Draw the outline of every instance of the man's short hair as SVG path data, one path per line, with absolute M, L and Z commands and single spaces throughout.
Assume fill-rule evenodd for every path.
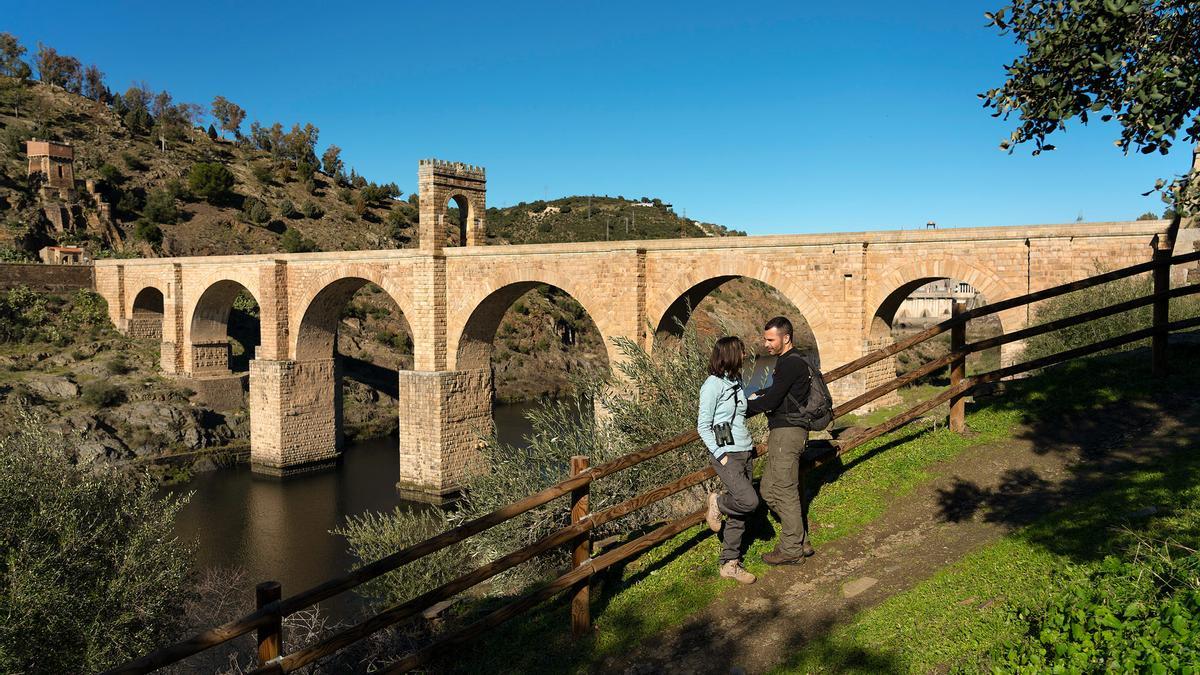
M 778 332 L 786 334 L 789 338 L 793 338 L 793 326 L 788 318 L 781 316 L 777 316 L 770 319 L 765 325 L 764 330 L 774 329 Z

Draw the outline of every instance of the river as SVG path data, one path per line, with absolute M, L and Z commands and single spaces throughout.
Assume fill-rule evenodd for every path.
M 342 537 L 329 533 L 349 516 L 371 511 L 390 511 L 396 507 L 416 509 L 433 507 L 400 499 L 394 487 L 399 474 L 397 438 L 391 437 L 348 444 L 337 469 L 280 480 L 253 475 L 246 465 L 199 474 L 186 484 L 168 489 L 172 492 L 192 492 L 192 497 L 176 519 L 177 536 L 195 545 L 198 567 L 241 567 L 252 581 L 278 580 L 288 595 L 350 570 L 354 562 Z M 494 416 L 500 441 L 517 444 L 531 429 L 524 415 L 534 403 L 496 405 Z

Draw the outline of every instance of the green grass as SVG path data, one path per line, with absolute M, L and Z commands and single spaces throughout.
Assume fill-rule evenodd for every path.
M 1067 508 L 1051 514 L 944 569 L 913 588 L 859 614 L 851 623 L 805 646 L 775 672 L 782 673 L 835 672 L 876 672 L 875 663 L 888 662 L 892 668 L 907 672 L 946 671 L 987 672 L 990 657 L 1025 630 L 1025 618 L 1053 588 L 1055 571 L 1070 565 L 1092 568 L 1107 554 L 1120 554 L 1132 535 L 1116 528 L 1132 527 L 1144 536 L 1174 540 L 1187 525 L 1170 514 L 1200 507 L 1200 491 L 1195 487 L 1200 473 L 1200 456 L 1190 450 L 1190 439 L 1183 437 L 1143 441 L 1165 444 L 1166 458 L 1152 466 L 1142 466 Z M 1052 394 L 1061 387 L 1089 388 L 1088 403 L 1098 408 L 1120 401 L 1134 406 L 1149 399 L 1156 384 L 1146 377 L 1131 377 L 1133 371 L 1145 369 L 1145 351 L 1132 355 L 1076 363 L 1042 382 L 1029 381 L 1021 398 L 1032 409 L 1056 409 L 1049 421 L 1080 413 L 1080 405 Z M 1176 362 L 1183 366 L 1175 382 L 1195 381 L 1200 360 L 1192 353 Z M 1162 515 L 1143 521 L 1129 515 L 1153 504 Z

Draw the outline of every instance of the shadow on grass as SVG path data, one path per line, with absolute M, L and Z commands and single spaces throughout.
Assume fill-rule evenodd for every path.
M 1175 371 L 1163 380 L 1149 376 L 1150 353 L 1145 349 L 1067 363 L 1033 378 L 1009 384 L 1007 395 L 987 405 L 1021 410 L 1024 429 L 1019 437 L 1031 443 L 1036 454 L 1078 454 L 1081 460 L 1067 464 L 1065 479 L 1047 480 L 1030 467 L 1008 469 L 997 487 L 983 487 L 974 482 L 959 479 L 939 492 L 940 519 L 946 523 L 977 519 L 1017 528 L 1027 525 L 1050 512 L 1066 509 L 1051 528 L 1032 528 L 1021 536 L 1049 551 L 1082 562 L 1099 560 L 1112 551 L 1112 528 L 1137 516 L 1137 512 L 1169 502 L 1172 494 L 1200 483 L 1200 458 L 1187 450 L 1200 435 L 1200 409 L 1197 405 L 1197 377 L 1200 373 L 1200 349 L 1181 346 L 1170 351 Z M 1167 425 L 1169 433 L 1150 433 L 1160 425 Z

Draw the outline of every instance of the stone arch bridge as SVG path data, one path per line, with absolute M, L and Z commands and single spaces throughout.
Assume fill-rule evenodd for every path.
M 336 333 L 342 306 L 366 283 L 376 284 L 392 298 L 410 324 L 414 345 L 414 370 L 399 372 L 400 487 L 406 494 L 434 499 L 451 492 L 477 453 L 479 437 L 492 426 L 491 343 L 502 316 L 519 296 L 537 284 L 550 284 L 570 294 L 587 310 L 608 347 L 610 365 L 621 359 L 610 340 L 625 336 L 648 348 L 684 311 L 729 278 L 748 277 L 774 286 L 798 308 L 813 332 L 825 369 L 848 362 L 891 340 L 888 325 L 904 296 L 932 279 L 951 278 L 971 284 L 992 302 L 1149 259 L 1168 223 L 1160 221 L 885 232 L 501 246 L 482 246 L 483 182 L 480 168 L 422 161 L 421 249 L 95 261 L 95 281 L 118 328 L 133 335 L 160 337 L 163 371 L 198 380 L 229 378 L 227 322 L 235 296 L 245 289 L 259 304 L 261 341 L 250 364 L 251 458 L 256 471 L 278 474 L 307 470 L 336 460 L 340 444 L 339 367 L 335 354 Z M 887 361 L 835 384 L 834 397 L 843 400 L 893 376 L 893 364 Z M 437 211 L 452 199 L 462 204 L 457 239 L 467 245 L 443 248 L 445 217 Z M 430 170 L 451 172 L 466 192 L 440 188 L 434 205 L 429 198 Z M 1024 327 L 1029 318 L 1023 307 L 999 315 L 1006 332 Z

